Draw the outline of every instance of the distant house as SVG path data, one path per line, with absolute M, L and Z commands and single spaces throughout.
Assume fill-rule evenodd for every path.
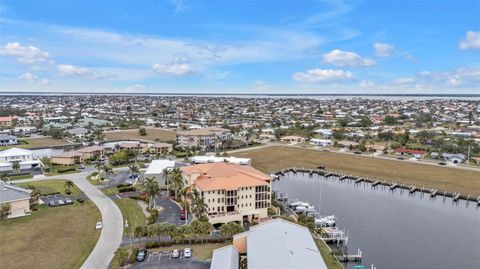
M 260 269 L 271 268 L 280 269 L 303 268 L 328 269 L 316 245 L 308 228 L 282 219 L 275 219 L 254 226 L 248 231 L 238 234 L 233 237 L 232 245 L 214 250 L 210 269 L 239 269 L 242 261 L 247 263 L 246 268 L 253 269 Z
M 103 157 L 105 153 L 105 148 L 101 146 L 89 146 L 77 150 L 77 152 L 81 153 L 84 160 L 87 160 L 93 158 L 94 156 Z
M 311 139 L 310 140 L 310 144 L 317 146 L 323 146 L 321 147 L 329 146 L 333 144 L 332 140 L 326 139 L 319 139 L 313 138 Z
M 0 171 L 4 171 L 6 172 L 13 171 L 17 163 L 18 165 L 18 170 L 26 170 L 33 169 L 39 166 L 40 162 L 33 156 L 33 152 L 30 150 L 18 148 L 11 148 L 0 152 Z
M 331 137 L 333 135 L 333 131 L 329 129 L 317 129 L 312 132 L 315 134 L 317 134 L 327 138 Z
M 12 125 L 12 123 L 15 118 L 16 117 L 7 116 L 5 117 L 0 117 L 0 126 L 3 127 L 11 127 Z
M 304 138 L 300 136 L 284 136 L 279 139 L 283 142 L 296 143 L 305 142 L 305 138 Z
M 65 165 L 72 165 L 79 164 L 83 162 L 83 155 L 80 153 L 76 151 L 69 151 L 58 155 L 52 156 L 51 162 L 52 164 Z
M 260 134 L 259 139 L 261 141 L 267 141 L 265 142 L 274 141 L 276 139 L 275 135 L 267 134 Z
M 7 146 L 16 145 L 18 144 L 18 140 L 16 136 L 15 136 L 0 134 L 0 146 Z
M 412 156 L 418 159 L 423 157 L 426 155 L 426 151 L 422 150 L 418 150 L 402 148 L 398 148 L 394 149 L 394 152 L 398 154 L 403 156 L 406 155 Z
M 85 128 L 79 127 L 81 128 L 77 128 L 71 129 L 66 131 L 71 137 L 75 139 L 82 140 L 86 138 L 90 131 L 91 130 L 89 130 Z
M 10 218 L 18 217 L 27 215 L 30 211 L 30 193 L 31 191 L 14 185 L 8 184 L 0 180 L 0 206 L 6 204 L 10 204 L 10 210 L 8 216 Z
M 250 158 L 246 158 L 226 157 L 206 156 L 195 156 L 191 158 L 192 163 L 195 164 L 216 163 L 226 162 L 241 165 L 249 165 L 251 164 L 251 160 Z
M 445 161 L 450 162 L 454 164 L 457 164 L 462 163 L 466 160 L 466 156 L 464 154 L 458 153 L 443 153 L 442 156 L 445 160 Z
M 168 153 L 172 152 L 173 148 L 173 146 L 172 144 L 164 143 L 156 143 L 149 146 L 149 150 L 150 154 L 159 154 Z
M 226 141 L 231 141 L 233 137 L 230 130 L 222 128 L 212 127 L 205 128 L 187 131 L 179 132 L 176 135 L 176 142 L 177 146 L 184 149 L 189 148 L 195 147 L 204 149 L 216 147 L 215 146 L 219 146 Z

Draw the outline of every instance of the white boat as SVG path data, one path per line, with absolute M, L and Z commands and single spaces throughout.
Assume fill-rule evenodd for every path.
M 336 217 L 333 215 L 329 216 L 327 216 L 315 219 L 315 225 L 318 227 L 331 227 L 335 226 L 336 222 Z
M 309 204 L 301 201 L 294 201 L 296 202 L 292 202 L 288 205 L 292 208 L 296 208 L 300 206 L 305 207 L 309 206 Z

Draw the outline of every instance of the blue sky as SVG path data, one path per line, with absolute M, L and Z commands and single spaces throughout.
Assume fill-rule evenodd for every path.
M 125 92 L 234 93 L 403 93 L 411 94 L 430 93 L 480 93 L 480 1 L 407 0 L 357 1 L 245 0 L 241 1 L 133 0 L 76 1 L 62 0 L 1 0 L 0 5 L 0 91 Z

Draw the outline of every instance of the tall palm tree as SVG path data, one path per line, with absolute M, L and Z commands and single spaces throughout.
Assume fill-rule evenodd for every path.
M 103 165 L 102 164 L 100 160 L 97 160 L 94 165 L 97 170 L 98 175 L 100 175 L 101 170 Z
M 7 181 L 9 178 L 7 173 L 5 172 L 4 172 L 0 174 L 0 180 L 3 181 Z
M 204 200 L 204 198 L 197 189 L 193 189 L 192 194 L 193 199 L 192 200 L 192 212 L 195 216 L 198 220 L 199 219 L 207 213 L 207 206 Z
M 154 202 L 156 195 L 160 194 L 160 188 L 157 181 L 156 182 L 155 177 L 147 177 L 144 184 L 145 188 L 145 191 L 149 196 L 150 197 L 149 202 L 149 206 L 151 209 L 154 205 Z
M 171 170 L 168 168 L 164 168 L 162 172 L 162 175 L 165 180 L 165 182 L 167 189 L 167 196 L 169 196 L 169 189 Z
M 39 198 L 40 198 L 41 194 L 42 195 L 40 190 L 34 187 L 31 189 L 32 191 L 30 194 L 31 199 L 33 203 L 37 203 Z
M 178 198 L 178 191 L 184 188 L 183 176 L 181 170 L 177 167 L 172 170 L 171 181 L 172 181 L 175 192 L 175 198 Z

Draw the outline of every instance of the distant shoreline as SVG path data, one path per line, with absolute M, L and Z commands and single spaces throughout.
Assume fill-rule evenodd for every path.
M 273 97 L 326 97 L 330 96 L 337 97 L 450 97 L 448 98 L 457 97 L 473 97 L 475 98 L 480 97 L 480 94 L 372 94 L 364 93 L 366 94 L 350 93 L 322 93 L 284 94 L 253 93 L 110 93 L 88 92 L 0 92 L 0 96 L 10 96 L 14 95 L 25 96 L 31 95 L 42 96 L 83 95 L 115 96 L 252 96 L 256 97 L 260 96 Z

